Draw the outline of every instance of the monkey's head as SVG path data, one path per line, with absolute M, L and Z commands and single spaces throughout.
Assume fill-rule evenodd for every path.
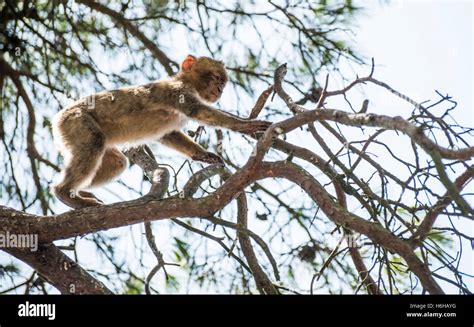
M 188 55 L 181 64 L 181 69 L 178 77 L 185 83 L 193 87 L 204 100 L 211 102 L 216 102 L 221 97 L 224 87 L 228 80 L 228 77 L 225 68 L 224 63 L 207 57 L 201 57 L 197 58 L 191 55 Z

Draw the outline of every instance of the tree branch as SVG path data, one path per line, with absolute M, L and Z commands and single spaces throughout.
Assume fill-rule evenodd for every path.
M 60 250 L 53 243 L 46 243 L 39 246 L 37 251 L 33 252 L 29 249 L 11 248 L 1 248 L 6 252 L 14 256 L 30 266 L 35 270 L 48 282 L 59 290 L 63 294 L 112 294 L 112 292 L 103 284 L 93 277 L 77 263 L 72 260 Z
M 143 44 L 161 64 L 170 76 L 174 74 L 173 67 L 177 68 L 177 64 L 170 59 L 168 57 L 164 52 L 160 49 L 147 37 L 131 22 L 118 12 L 111 9 L 106 6 L 94 1 L 90 0 L 78 0 L 78 2 L 83 4 L 94 10 L 106 15 L 110 17 L 117 23 L 123 26 L 128 32 L 134 36 L 143 43 Z

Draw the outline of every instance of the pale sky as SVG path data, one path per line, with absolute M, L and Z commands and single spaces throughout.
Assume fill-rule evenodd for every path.
M 434 91 L 436 89 L 443 93 L 448 93 L 454 97 L 459 104 L 457 115 L 465 120 L 465 125 L 473 126 L 473 9 L 473 1 L 395 1 L 389 6 L 375 6 L 368 20 L 361 20 L 359 31 L 356 38 L 359 47 L 368 57 L 375 57 L 377 66 L 376 76 L 387 82 L 400 91 L 410 93 L 416 101 L 421 101 L 435 96 Z

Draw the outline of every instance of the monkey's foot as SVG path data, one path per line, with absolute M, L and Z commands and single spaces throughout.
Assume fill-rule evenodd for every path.
M 93 193 L 85 191 L 79 191 L 79 195 L 83 198 L 87 198 L 94 199 L 100 203 L 100 204 L 104 204 L 104 202 L 100 199 L 96 197 Z
M 83 197 L 79 196 L 80 193 L 74 197 L 70 197 L 67 195 L 57 194 L 58 199 L 63 203 L 68 206 L 74 209 L 79 209 L 87 207 L 96 206 L 103 204 L 104 203 L 99 202 L 99 200 L 95 198 Z
M 103 203 L 100 202 L 95 199 L 91 198 L 87 198 L 77 197 L 73 199 L 70 200 L 74 200 L 67 203 L 65 203 L 69 206 L 75 209 L 79 209 L 87 207 L 102 205 Z

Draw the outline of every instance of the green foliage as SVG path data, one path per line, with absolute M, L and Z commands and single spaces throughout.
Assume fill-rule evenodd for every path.
M 122 292 L 122 294 L 131 295 L 135 295 L 144 294 L 145 285 L 142 281 L 137 279 L 132 276 L 131 276 L 125 281 L 124 286 L 124 288 Z
M 190 258 L 189 251 L 188 253 L 189 245 L 189 244 L 176 237 L 174 238 L 175 242 L 175 250 L 173 251 L 174 255 L 174 258 L 176 262 L 184 264 L 187 264 Z
M 181 285 L 180 284 L 177 278 L 173 275 L 168 274 L 168 278 L 166 279 L 165 286 L 168 292 L 174 292 L 179 291 Z
M 438 232 L 431 232 L 427 237 L 430 241 L 434 242 L 437 246 L 437 248 L 450 249 L 454 247 L 454 241 L 452 237 L 446 232 L 442 232 L 440 231 Z
M 0 265 L 0 277 L 5 277 L 6 275 L 10 276 L 14 275 L 19 274 L 20 270 L 19 269 L 16 265 L 10 264 L 6 264 L 8 265 Z

